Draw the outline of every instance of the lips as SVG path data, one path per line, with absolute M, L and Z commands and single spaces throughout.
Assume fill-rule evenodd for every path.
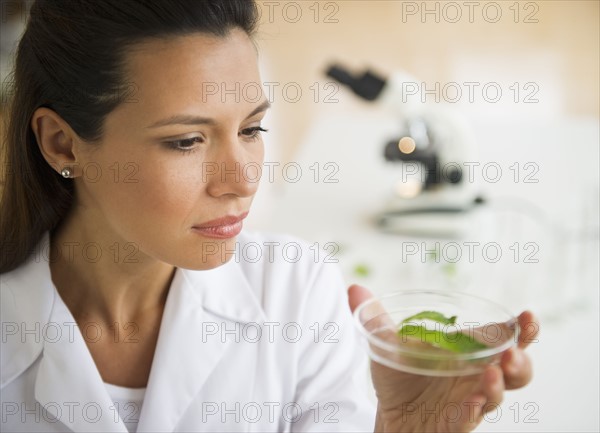
M 229 215 L 193 226 L 192 230 L 205 237 L 225 239 L 237 236 L 241 232 L 243 225 L 243 219 L 249 214 L 246 212 L 237 216 Z

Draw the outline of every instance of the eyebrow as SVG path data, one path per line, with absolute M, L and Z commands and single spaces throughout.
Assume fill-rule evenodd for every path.
M 182 114 L 183 115 L 175 115 L 165 119 L 157 121 L 146 128 L 155 128 L 164 126 L 177 124 L 188 125 L 202 125 L 200 124 L 215 125 L 215 120 L 211 118 L 202 117 Z M 264 111 L 268 110 L 271 106 L 270 102 L 266 100 L 255 108 L 246 118 L 246 119 Z

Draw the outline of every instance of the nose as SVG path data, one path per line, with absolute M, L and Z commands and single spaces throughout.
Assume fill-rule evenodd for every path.
M 257 191 L 262 169 L 262 162 L 263 152 L 262 143 L 249 144 L 240 142 L 239 136 L 235 135 L 225 140 L 221 140 L 217 143 L 209 161 L 205 161 L 205 177 L 207 181 L 207 193 L 215 198 L 229 195 L 239 197 L 252 197 Z

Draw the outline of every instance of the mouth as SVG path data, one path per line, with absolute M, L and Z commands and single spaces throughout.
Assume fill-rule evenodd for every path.
M 228 239 L 237 236 L 241 231 L 243 227 L 243 220 L 248 215 L 248 211 L 237 216 L 229 215 L 203 223 L 192 226 L 192 231 L 193 231 L 205 237 L 220 239 Z

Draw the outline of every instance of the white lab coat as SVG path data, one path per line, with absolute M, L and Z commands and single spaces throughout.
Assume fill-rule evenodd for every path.
M 245 431 L 373 431 L 375 408 L 365 395 L 368 378 L 364 349 L 360 348 L 347 303 L 345 285 L 336 264 L 326 263 L 323 251 L 316 258 L 316 249 L 289 237 L 242 233 L 239 237 L 240 252 L 224 265 L 209 271 L 177 270 L 169 291 L 143 405 L 139 414 L 138 432 Z M 48 263 L 43 257 L 50 237 L 46 234 L 30 260 L 17 269 L 1 276 L 2 328 L 1 379 L 2 431 L 39 431 L 126 432 L 84 341 L 80 330 L 52 284 Z M 302 257 L 295 262 L 296 251 L 301 251 Z M 86 329 L 87 336 L 96 330 Z

